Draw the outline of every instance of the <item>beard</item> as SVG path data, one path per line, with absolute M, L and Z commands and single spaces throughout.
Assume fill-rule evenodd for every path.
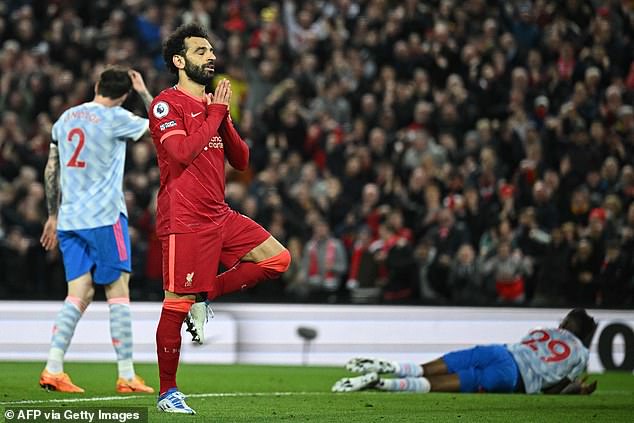
M 188 78 L 197 83 L 201 85 L 207 86 L 212 80 L 214 75 L 213 71 L 208 70 L 204 69 L 209 65 L 207 64 L 196 66 L 185 58 L 185 66 L 184 70 Z

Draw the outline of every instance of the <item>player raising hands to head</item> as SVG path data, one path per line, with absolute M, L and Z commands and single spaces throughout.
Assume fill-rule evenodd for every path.
M 131 269 L 130 244 L 127 225 L 127 212 L 122 189 L 122 184 L 127 140 L 137 140 L 148 130 L 148 120 L 135 115 L 121 107 L 133 88 L 148 107 L 152 99 L 139 72 L 119 68 L 109 68 L 102 72 L 95 86 L 95 96 L 93 100 L 66 110 L 55 123 L 52 130 L 52 142 L 45 171 L 45 187 L 49 217 L 40 240 L 46 251 L 55 248 L 59 239 L 68 285 L 68 295 L 56 319 L 47 364 L 40 377 L 40 385 L 48 389 L 66 392 L 83 392 L 63 370 L 63 359 L 79 320 L 94 295 L 94 284 L 104 286 L 110 310 L 110 324 L 112 340 L 117 356 L 119 376 L 116 386 L 117 392 L 153 392 L 134 371 L 132 360 L 132 338 L 128 283 Z

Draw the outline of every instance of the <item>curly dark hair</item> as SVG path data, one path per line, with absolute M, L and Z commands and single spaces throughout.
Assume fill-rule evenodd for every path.
M 587 348 L 589 348 L 594 334 L 597 328 L 598 324 L 591 316 L 587 314 L 586 310 L 582 308 L 575 308 L 566 315 L 560 326 L 561 327 L 568 330 L 578 337 Z
M 189 23 L 191 24 L 182 25 L 176 29 L 164 43 L 163 46 L 163 57 L 166 65 L 170 72 L 176 74 L 178 73 L 178 69 L 173 63 L 172 59 L 174 55 L 180 55 L 184 56 L 186 50 L 185 43 L 185 39 L 191 37 L 198 37 L 208 39 L 208 33 L 203 27 L 196 23 Z
M 129 69 L 117 66 L 113 66 L 103 71 L 100 75 L 99 83 L 97 89 L 97 94 L 113 99 L 117 99 L 123 95 L 129 93 L 132 87 L 132 82 L 130 77 L 128 74 L 128 70 Z

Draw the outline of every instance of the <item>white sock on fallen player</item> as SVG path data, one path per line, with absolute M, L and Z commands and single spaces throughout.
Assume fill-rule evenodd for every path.
M 382 378 L 377 384 L 375 388 L 386 391 L 395 391 L 427 393 L 432 389 L 429 380 L 424 377 L 408 377 L 406 378 Z
M 415 362 L 411 361 L 404 361 L 400 362 L 397 361 L 393 362 L 394 366 L 394 375 L 401 377 L 418 377 L 423 376 L 423 369 L 421 365 Z

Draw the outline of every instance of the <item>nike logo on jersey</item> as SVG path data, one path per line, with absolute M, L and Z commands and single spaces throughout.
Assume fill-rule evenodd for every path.
M 191 117 L 194 118 L 201 114 L 203 112 L 199 112 L 197 113 L 191 112 Z

